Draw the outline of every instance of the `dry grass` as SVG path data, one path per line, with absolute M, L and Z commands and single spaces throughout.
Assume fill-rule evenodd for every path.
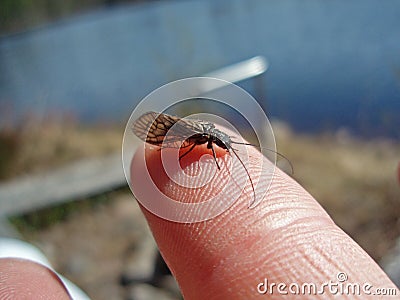
M 379 140 L 363 141 L 350 136 L 344 132 L 314 136 L 295 135 L 290 130 L 276 124 L 278 150 L 288 156 L 291 160 L 295 169 L 294 177 L 313 195 L 328 212 L 339 226 L 352 236 L 369 254 L 379 261 L 394 244 L 394 239 L 400 235 L 400 187 L 397 181 L 397 166 L 400 159 L 400 144 L 389 140 Z
M 4 130 L 0 130 L 1 159 L 0 162 L 0 179 L 5 179 L 26 174 L 38 173 L 55 168 L 81 158 L 99 156 L 115 152 L 121 149 L 123 129 L 114 126 L 87 127 L 78 125 L 73 120 L 56 118 L 52 118 L 44 121 L 31 120 L 24 124 L 21 128 Z
M 396 168 L 400 158 L 400 144 L 389 140 L 359 140 L 344 133 L 319 135 L 303 135 L 295 134 L 282 123 L 274 123 L 278 151 L 287 156 L 294 166 L 294 176 L 321 204 L 338 224 L 358 242 L 378 261 L 382 258 L 393 245 L 394 239 L 400 235 L 400 188 L 397 181 Z M 3 158 L 0 168 L 3 178 L 48 170 L 65 164 L 79 158 L 98 156 L 120 150 L 123 129 L 114 127 L 101 127 L 91 128 L 78 126 L 72 121 L 49 121 L 29 124 L 21 130 L 0 135 L 1 141 L 6 147 L 2 146 Z
M 329 134 L 316 136 L 295 134 L 283 124 L 275 123 L 274 127 L 277 140 L 278 151 L 287 156 L 294 165 L 294 177 L 322 204 L 338 225 L 353 237 L 377 262 L 392 248 L 395 238 L 400 235 L 400 189 L 396 177 L 396 167 L 400 158 L 400 144 L 386 140 L 363 141 L 350 137 L 345 134 Z M 58 270 L 79 285 L 95 299 L 120 299 L 125 292 L 118 282 L 128 249 L 138 247 L 138 233 L 142 232 L 145 222 L 130 193 L 122 190 L 119 194 L 111 193 L 79 203 L 87 205 L 66 205 L 36 213 L 14 220 L 27 239 L 40 247 Z M 30 125 L 17 132 L 6 132 L 2 141 L 6 141 L 8 158 L 2 162 L 7 177 L 47 170 L 57 167 L 79 158 L 97 156 L 120 150 L 123 129 L 115 127 L 87 128 L 75 125 L 74 122 L 48 122 Z M 43 222 L 43 218 L 50 218 L 52 222 Z M 65 244 L 66 235 L 72 240 Z M 105 268 L 98 261 L 105 262 Z

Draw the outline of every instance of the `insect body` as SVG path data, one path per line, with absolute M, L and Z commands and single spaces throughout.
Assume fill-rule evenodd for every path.
M 220 168 L 216 156 L 214 145 L 221 147 L 230 153 L 232 151 L 239 161 L 245 170 L 251 183 L 255 199 L 255 191 L 253 183 L 249 173 L 245 165 L 238 155 L 232 144 L 237 144 L 250 145 L 252 144 L 241 143 L 233 141 L 229 135 L 217 129 L 214 124 L 206 121 L 182 119 L 178 117 L 160 113 L 152 112 L 148 112 L 139 117 L 133 124 L 132 130 L 138 137 L 147 143 L 165 148 L 190 148 L 178 158 L 181 159 L 189 153 L 198 145 L 207 144 L 207 148 L 211 149 L 214 160 L 219 170 Z M 174 126 L 172 133 L 166 133 Z

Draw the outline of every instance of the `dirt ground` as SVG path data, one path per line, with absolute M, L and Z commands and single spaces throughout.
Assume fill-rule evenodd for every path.
M 179 299 L 180 295 L 173 280 L 167 274 L 157 281 L 149 280 L 156 260 L 155 244 L 138 206 L 129 190 L 125 188 L 92 198 L 75 202 L 72 208 L 67 205 L 12 219 L 25 239 L 38 246 L 47 256 L 57 270 L 79 286 L 93 299 Z M 343 130 L 334 133 L 319 135 L 294 134 L 285 124 L 277 122 L 273 124 L 275 132 L 278 151 L 288 157 L 294 166 L 294 176 L 321 204 L 328 212 L 336 223 L 352 237 L 379 263 L 384 256 L 388 254 L 400 232 L 400 188 L 397 181 L 396 168 L 400 158 L 400 143 L 385 139 L 363 140 L 353 137 Z M 9 133 L 2 141 L 18 150 L 3 154 L 16 163 L 7 165 L 7 172 L 2 171 L 3 177 L 8 178 L 28 173 L 39 173 L 62 165 L 79 158 L 105 154 L 119 150 L 122 137 L 122 128 L 81 129 L 71 123 L 69 127 L 39 126 L 28 134 L 22 131 L 16 137 Z M 280 161 L 277 165 L 288 170 L 287 163 Z

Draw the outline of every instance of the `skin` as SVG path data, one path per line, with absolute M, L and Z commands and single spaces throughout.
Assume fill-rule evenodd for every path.
M 64 286 L 56 274 L 47 268 L 41 265 L 28 260 L 12 258 L 2 258 L 0 261 L 0 299 L 71 299 Z
M 400 161 L 398 164 L 397 173 L 397 177 L 399 185 L 400 185 Z
M 211 220 L 189 224 L 172 222 L 159 217 L 142 207 L 143 212 L 153 233 L 155 239 L 164 258 L 178 282 L 185 299 L 251 299 L 268 297 L 289 299 L 296 297 L 290 294 L 282 295 L 275 289 L 272 295 L 259 294 L 256 287 L 267 278 L 269 283 L 310 283 L 321 284 L 331 281 L 337 283 L 337 273 L 344 272 L 349 277 L 345 283 L 370 283 L 372 292 L 377 288 L 396 288 L 384 272 L 364 250 L 336 225 L 315 199 L 290 177 L 278 169 L 271 186 L 263 201 L 253 209 L 247 208 L 252 195 L 250 183 L 236 202 L 225 212 Z M 134 175 L 149 172 L 160 191 L 178 201 L 193 202 L 204 201 L 215 186 L 206 185 L 197 192 L 188 194 L 184 189 L 174 184 L 162 170 L 160 151 L 146 145 L 146 150 L 140 148 L 132 160 L 131 171 L 133 180 L 138 180 L 139 187 L 144 177 Z M 182 169 L 188 168 L 204 154 L 212 154 L 204 145 L 200 145 L 181 160 Z M 255 149 L 248 147 L 250 159 L 248 167 L 250 173 L 254 175 L 262 155 Z M 217 157 L 228 155 L 225 150 L 216 147 Z M 326 290 L 322 297 L 334 299 L 335 296 Z M 230 176 L 222 169 L 218 176 Z M 365 299 L 366 294 L 349 297 Z M 322 296 L 309 295 L 318 298 Z
M 264 280 L 268 278 L 268 283 L 296 283 L 300 285 L 305 282 L 319 284 L 331 281 L 338 282 L 336 277 L 339 272 L 345 272 L 348 277 L 347 283 L 369 283 L 373 292 L 375 288 L 396 288 L 387 276 L 366 252 L 336 225 L 315 199 L 296 182 L 284 173 L 278 170 L 269 190 L 261 204 L 252 209 L 247 208 L 253 193 L 249 184 L 239 198 L 227 211 L 208 221 L 187 224 L 168 221 L 157 216 L 141 207 L 163 256 L 178 282 L 185 299 L 232 299 L 279 298 L 290 299 L 298 296 L 280 294 L 275 287 L 272 294 L 260 294 L 257 290 L 258 285 L 265 289 Z M 70 299 L 63 285 L 54 273 L 44 267 L 28 261 L 13 259 L 0 259 L 0 299 L 16 298 L 21 299 Z M 173 183 L 162 170 L 160 152 L 156 149 L 144 149 L 140 147 L 134 156 L 131 166 L 132 178 L 138 181 L 139 187 L 144 177 L 134 175 L 149 171 L 156 185 L 163 193 L 175 197 L 177 201 L 198 202 L 206 200 L 209 194 L 219 187 L 224 187 L 224 182 L 218 181 L 212 188 L 208 184 L 195 193 L 187 194 L 185 190 Z M 204 145 L 199 145 L 181 161 L 182 169 L 188 168 L 204 154 L 212 154 Z M 262 157 L 258 151 L 248 146 L 250 159 L 247 165 L 254 181 L 257 175 L 255 171 Z M 217 156 L 221 157 L 227 154 L 225 150 L 216 147 Z M 324 299 L 336 297 L 325 290 Z M 222 169 L 218 175 L 224 178 L 229 175 Z M 364 299 L 366 295 L 346 297 Z M 307 295 L 307 297 L 321 298 L 321 295 Z M 146 159 L 146 166 L 143 159 L 144 154 Z M 372 296 L 374 300 L 380 297 Z M 398 296 L 400 291 L 396 290 Z

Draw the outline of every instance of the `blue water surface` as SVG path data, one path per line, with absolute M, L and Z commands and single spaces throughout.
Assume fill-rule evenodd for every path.
M 262 79 L 264 94 L 258 99 L 269 115 L 289 122 L 296 130 L 314 132 L 345 127 L 361 136 L 390 136 L 400 139 L 400 2 L 395 0 L 351 0 L 325 1 L 321 0 L 287 1 L 206 0 L 202 1 L 164 1 L 102 9 L 27 32 L 0 38 L 0 119 L 20 121 L 26 115 L 32 113 L 44 116 L 51 113 L 69 112 L 82 122 L 107 121 L 124 123 L 129 116 L 131 110 L 145 95 L 161 85 L 176 79 L 200 75 L 256 55 L 262 55 L 268 59 L 270 67 Z M 255 94 L 252 83 L 244 82 L 243 86 Z

